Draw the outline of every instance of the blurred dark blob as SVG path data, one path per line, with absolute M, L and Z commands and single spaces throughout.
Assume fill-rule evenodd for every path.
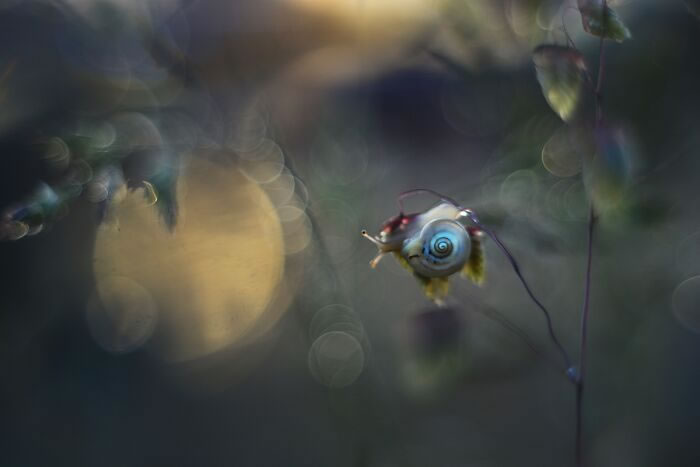
M 411 317 L 411 338 L 412 346 L 418 353 L 426 355 L 427 357 L 436 356 L 442 353 L 458 351 L 463 335 L 463 323 L 456 310 L 449 308 L 438 308 L 422 312 Z

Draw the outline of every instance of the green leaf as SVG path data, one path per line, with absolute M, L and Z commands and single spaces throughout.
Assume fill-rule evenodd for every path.
M 427 298 L 436 302 L 442 302 L 447 296 L 449 292 L 449 281 L 448 277 L 442 277 L 428 278 L 414 273 L 414 276 L 422 286 L 423 291 Z
M 533 60 L 537 73 L 537 77 L 545 98 L 552 109 L 565 121 L 571 120 L 575 114 L 580 102 L 581 91 L 586 75 L 586 67 L 583 57 L 580 52 L 575 49 L 558 45 L 540 45 L 533 52 Z
M 582 19 L 583 29 L 590 34 L 600 37 L 604 37 L 619 42 L 632 38 L 631 33 L 619 17 L 616 12 L 609 7 L 600 0 L 578 0 L 579 9 Z
M 169 230 L 173 230 L 176 224 L 178 212 L 177 191 L 177 184 L 179 172 L 175 167 L 168 167 L 151 178 L 145 186 L 144 195 L 147 201 L 154 202 L 160 216 L 162 218 Z
M 485 257 L 483 245 L 481 241 L 481 233 L 470 229 L 469 234 L 471 242 L 471 249 L 469 258 L 462 271 L 462 275 L 478 285 L 482 285 L 485 279 Z

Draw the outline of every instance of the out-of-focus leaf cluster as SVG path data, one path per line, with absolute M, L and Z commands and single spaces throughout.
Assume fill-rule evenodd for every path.
M 139 114 L 122 114 L 111 121 L 107 120 L 96 125 L 92 121 L 88 131 L 83 130 L 66 134 L 62 137 L 54 136 L 44 140 L 37 141 L 34 147 L 39 153 L 46 176 L 29 196 L 13 205 L 5 208 L 0 219 L 0 239 L 15 240 L 41 232 L 43 228 L 58 220 L 68 212 L 69 204 L 82 195 L 98 206 L 98 216 L 100 223 L 108 218 L 110 206 L 120 189 L 143 189 L 146 201 L 155 205 L 168 228 L 172 229 L 176 223 L 177 211 L 175 193 L 178 171 L 178 163 L 174 156 L 165 153 L 163 148 L 131 135 L 118 142 L 115 133 L 124 129 L 122 124 L 128 121 L 135 126 L 139 123 L 151 123 L 147 118 Z
M 533 51 L 533 60 L 544 97 L 550 106 L 570 127 L 557 130 L 542 148 L 542 162 L 550 173 L 564 177 L 576 175 L 583 169 L 583 180 L 589 200 L 597 211 L 602 212 L 620 204 L 624 197 L 631 175 L 630 147 L 620 129 L 603 121 L 600 106 L 599 83 L 593 83 L 583 56 L 567 35 L 568 45 L 542 44 Z M 616 13 L 604 0 L 578 0 L 578 7 L 584 31 L 595 36 L 620 42 L 630 38 L 631 34 Z M 595 122 L 593 126 L 584 123 L 579 119 L 583 94 L 587 84 L 596 105 Z M 605 67 L 601 56 L 599 67 Z
M 590 34 L 620 42 L 632 38 L 631 33 L 614 10 L 607 5 L 603 0 L 578 0 L 578 5 L 584 30 Z

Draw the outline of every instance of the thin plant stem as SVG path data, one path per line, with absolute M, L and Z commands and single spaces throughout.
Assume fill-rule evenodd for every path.
M 602 107 L 602 87 L 605 71 L 605 49 L 604 44 L 605 38 L 603 33 L 600 40 L 599 51 L 599 58 L 598 75 L 596 83 L 595 96 L 596 122 L 596 127 L 600 126 L 603 118 Z M 606 24 L 607 8 L 606 1 L 603 0 L 603 24 Z
M 548 355 L 541 352 L 530 338 L 525 331 L 512 322 L 504 315 L 494 308 L 484 303 L 476 303 L 471 300 L 468 295 L 461 296 L 459 300 L 465 302 L 470 305 L 470 311 L 480 314 L 496 323 L 500 325 L 517 337 L 532 351 L 534 355 L 540 358 L 548 364 L 549 368 L 559 373 L 560 369 L 560 364 Z
M 550 338 L 559 351 L 564 361 L 565 367 L 568 370 L 571 366 L 570 359 L 565 349 L 558 339 L 554 330 L 551 315 L 541 301 L 536 297 L 525 279 L 515 258 L 509 250 L 496 234 L 486 227 L 473 217 L 472 220 L 497 244 L 509 261 L 516 275 L 519 279 L 529 297 L 538 307 L 542 312 L 546 320 L 548 331 Z
M 592 264 L 592 253 L 596 219 L 596 214 L 593 202 L 591 201 L 589 210 L 587 244 L 587 251 L 583 306 L 581 318 L 578 374 L 575 380 L 576 388 L 576 466 L 581 467 L 585 466 L 583 450 L 583 403 L 586 369 L 587 343 L 588 326 L 590 311 L 590 299 Z M 600 39 L 598 73 L 595 91 L 595 130 L 601 126 L 603 119 L 602 96 L 602 89 L 605 72 L 605 29 Z M 602 25 L 607 25 L 607 1 L 602 0 Z
M 579 362 L 578 375 L 576 379 L 576 454 L 577 466 L 580 467 L 584 466 L 583 459 L 582 415 L 582 409 L 584 385 L 586 369 L 586 354 L 587 332 L 590 308 L 590 296 L 592 264 L 592 251 L 594 232 L 596 217 L 592 203 L 589 210 L 588 231 L 586 269 L 583 306 L 581 320 Z

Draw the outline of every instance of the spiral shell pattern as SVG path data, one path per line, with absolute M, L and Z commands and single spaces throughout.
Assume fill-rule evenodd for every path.
M 414 237 L 407 239 L 401 253 L 416 273 L 427 278 L 448 276 L 462 269 L 468 260 L 471 247 L 471 240 L 465 227 L 457 221 L 448 219 L 436 219 L 428 222 Z
M 429 246 L 426 253 L 428 253 L 437 258 L 443 258 L 449 256 L 453 249 L 453 242 L 449 235 L 435 235 L 429 242 Z

